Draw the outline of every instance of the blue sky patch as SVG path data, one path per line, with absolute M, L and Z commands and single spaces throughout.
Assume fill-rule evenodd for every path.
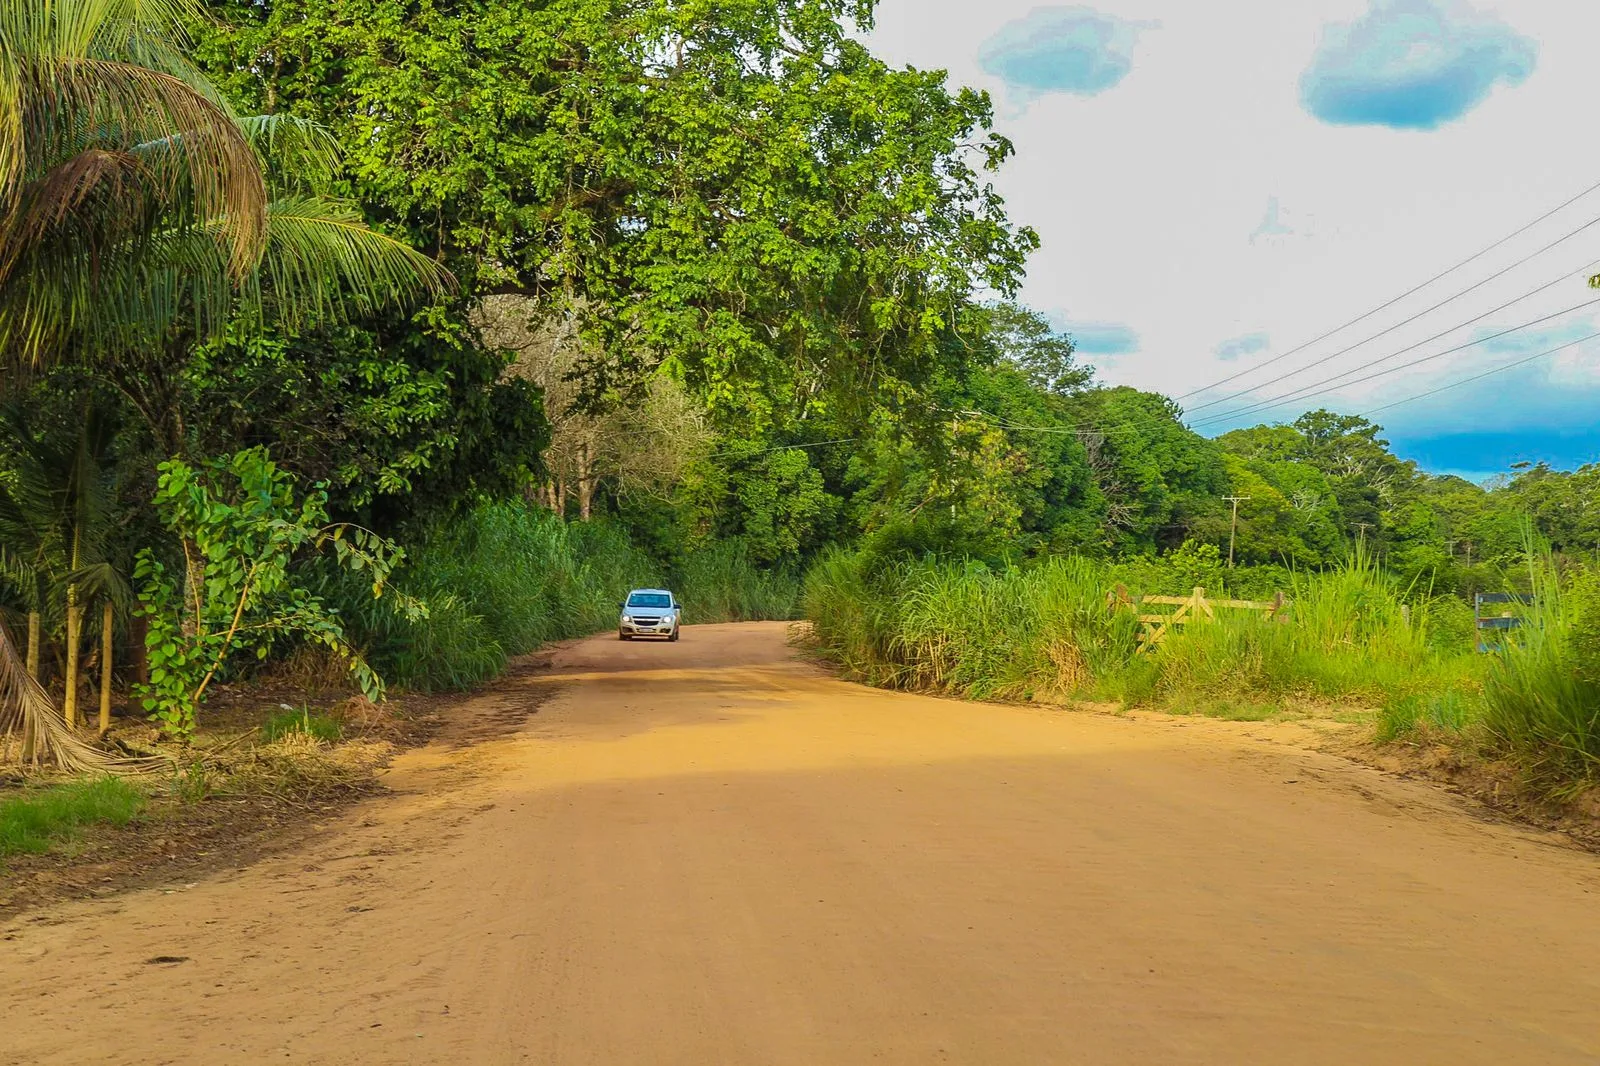
M 1075 351 L 1082 355 L 1112 357 L 1132 354 L 1140 350 L 1140 338 L 1134 330 L 1124 325 L 1109 323 L 1069 323 L 1065 324 L 1065 331 L 1071 337 Z
M 1357 21 L 1326 26 L 1321 45 L 1301 80 L 1301 99 L 1307 112 L 1332 125 L 1381 126 L 1405 130 L 1432 130 L 1461 118 L 1485 100 L 1496 85 L 1518 86 L 1531 75 L 1537 63 L 1538 45 L 1496 18 L 1475 11 L 1460 0 L 1371 0 L 1370 10 Z
M 978 57 L 982 70 L 1000 79 L 1023 102 L 1051 92 L 1091 96 L 1118 86 L 1132 68 L 1132 53 L 1140 32 L 1151 24 L 1130 22 L 1084 7 L 1037 7 L 1028 14 L 1005 25 L 982 45 Z
M 1503 333 L 1506 327 L 1479 329 L 1473 339 L 1495 337 L 1477 346 L 1484 354 L 1533 356 L 1588 337 L 1597 331 L 1593 317 L 1584 317 L 1562 325 L 1534 330 L 1522 330 L 1496 337 L 1495 334 Z
M 1215 354 L 1220 360 L 1233 361 L 1265 351 L 1270 346 L 1270 337 L 1265 333 L 1254 333 L 1224 341 L 1216 347 Z

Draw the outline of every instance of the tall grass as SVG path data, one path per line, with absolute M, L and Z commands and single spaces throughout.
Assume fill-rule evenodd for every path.
M 1519 758 L 1538 779 L 1591 784 L 1600 781 L 1600 573 L 1580 572 L 1563 579 L 1548 556 L 1530 553 L 1529 576 L 1534 602 L 1522 612 L 1522 625 L 1511 633 L 1503 651 L 1492 656 L 1482 694 L 1482 725 L 1494 747 Z
M 809 575 L 805 606 L 820 647 L 853 676 L 873 683 L 944 691 L 981 698 L 1109 697 L 1133 704 L 1227 697 L 1349 699 L 1380 702 L 1453 680 L 1466 668 L 1463 654 L 1441 651 L 1431 636 L 1433 607 L 1426 601 L 1411 603 L 1372 562 L 1362 560 L 1322 573 L 1291 576 L 1292 620 L 1283 625 L 1254 612 L 1218 610 L 1214 620 L 1173 628 L 1156 653 L 1137 656 L 1137 613 L 1109 608 L 1106 595 L 1117 573 L 1091 560 L 1056 557 L 1027 569 L 991 570 L 983 565 L 934 562 L 903 564 L 871 573 L 864 557 L 840 554 L 827 558 Z
M 375 601 L 348 583 L 331 591 L 340 604 L 354 640 L 365 649 L 372 664 L 390 683 L 421 690 L 459 689 L 483 682 L 501 672 L 508 659 L 552 641 L 608 629 L 616 624 L 616 606 L 630 588 L 659 583 L 659 569 L 616 528 L 601 523 L 569 524 L 546 511 L 514 501 L 482 504 L 466 515 L 431 530 L 408 548 L 408 560 L 396 587 L 428 605 L 427 618 L 412 620 L 398 609 L 394 596 Z
M 865 556 L 837 553 L 824 558 L 807 577 L 804 605 L 819 647 L 853 677 L 880 685 L 943 691 L 979 698 L 1042 698 L 1079 693 L 1098 675 L 1132 656 L 1137 623 L 1131 616 L 1107 610 L 1105 572 L 1097 563 L 1080 559 L 1052 559 L 1031 570 L 992 570 L 980 563 L 899 563 L 877 571 Z
M 673 575 L 674 590 L 685 605 L 685 621 L 689 624 L 792 619 L 797 613 L 802 579 L 791 568 L 763 569 L 752 560 L 743 541 L 734 539 L 713 544 L 690 554 Z

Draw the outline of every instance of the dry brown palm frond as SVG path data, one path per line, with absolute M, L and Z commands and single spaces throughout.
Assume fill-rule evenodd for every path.
M 110 59 L 44 57 L 23 64 L 20 92 L 22 135 L 31 155 L 23 161 L 22 187 L 30 178 L 87 149 L 98 147 L 162 157 L 181 179 L 171 187 L 175 207 L 196 220 L 226 220 L 231 269 L 237 276 L 249 271 L 258 257 L 265 237 L 266 188 L 258 155 L 232 114 L 176 76 Z M 100 131 L 92 141 L 85 132 Z
M 0 752 L 27 769 L 53 769 L 70 773 L 141 773 L 170 768 L 170 763 L 161 759 L 123 759 L 112 756 L 92 746 L 73 731 L 40 684 L 30 676 L 6 626 L 0 620 Z

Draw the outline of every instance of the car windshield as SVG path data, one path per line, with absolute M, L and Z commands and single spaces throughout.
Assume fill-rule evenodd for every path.
M 670 595 L 658 593 L 636 593 L 629 596 L 627 607 L 638 608 L 668 609 L 672 606 Z

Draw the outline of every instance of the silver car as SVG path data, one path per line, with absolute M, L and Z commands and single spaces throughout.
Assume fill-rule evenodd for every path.
M 619 639 L 627 642 L 637 636 L 659 636 L 675 642 L 680 639 L 681 621 L 681 605 L 670 591 L 659 589 L 635 589 L 620 606 Z

